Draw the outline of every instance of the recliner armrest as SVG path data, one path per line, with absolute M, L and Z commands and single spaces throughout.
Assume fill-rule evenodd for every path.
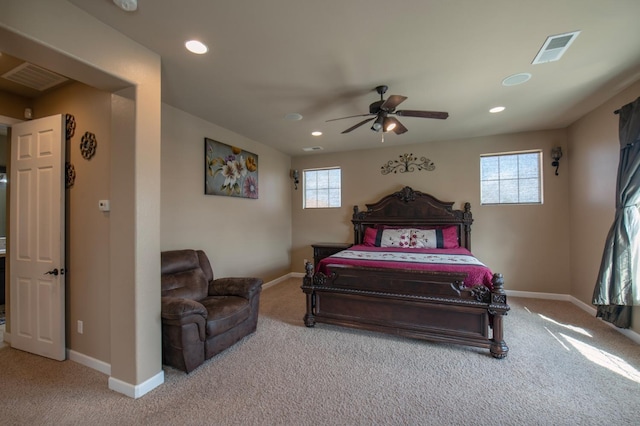
M 257 293 L 259 293 L 262 289 L 263 280 L 259 278 L 249 277 L 229 277 L 223 278 L 215 279 L 209 283 L 208 295 L 211 296 L 232 295 L 242 297 L 249 300 Z
M 174 297 L 161 297 L 161 318 L 168 320 L 179 320 L 194 315 L 199 316 L 206 320 L 207 316 L 207 310 L 202 304 L 194 300 Z

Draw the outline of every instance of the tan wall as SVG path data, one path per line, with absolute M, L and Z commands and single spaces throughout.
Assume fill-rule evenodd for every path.
M 267 281 L 277 278 L 290 272 L 291 220 L 291 196 L 288 176 L 290 165 L 289 157 L 264 145 L 197 118 L 164 104 L 162 111 L 161 244 L 162 250 L 193 248 L 205 250 L 213 266 L 216 277 L 233 276 L 258 276 Z M 226 144 L 237 146 L 258 155 L 259 196 L 257 200 L 204 194 L 204 140 L 205 136 Z
M 0 115 L 17 119 L 22 120 L 24 119 L 24 114 L 25 108 L 32 107 L 32 100 L 27 98 L 2 91 L 0 91 Z
M 134 199 L 126 206 L 112 205 L 111 219 L 118 218 L 135 232 L 126 234 L 110 233 L 110 275 L 114 276 L 114 267 L 119 275 L 119 281 L 110 283 L 110 335 L 102 337 L 110 340 L 110 387 L 132 396 L 139 395 L 140 390 L 137 386 L 148 382 L 152 388 L 162 381 L 159 291 L 160 203 L 160 127 L 161 115 L 160 59 L 158 55 L 139 45 L 68 2 L 4 0 L 0 20 L 0 50 L 94 87 L 112 92 L 133 87 L 134 114 L 128 113 L 133 124 L 127 127 L 127 135 L 112 141 L 111 148 L 126 144 L 129 149 L 126 174 L 134 178 L 126 181 L 111 178 L 110 188 L 112 199 L 130 193 L 133 186 Z M 142 392 L 146 392 L 149 388 L 144 386 Z
M 98 199 L 110 199 L 110 128 L 111 94 L 75 82 L 38 99 L 34 103 L 34 119 L 56 114 L 70 114 L 75 117 L 76 125 L 75 135 L 67 142 L 66 160 L 74 165 L 76 173 L 75 184 L 66 190 L 66 263 L 69 271 L 66 275 L 66 294 L 67 348 L 105 362 L 110 361 L 110 340 L 104 337 L 110 335 L 109 290 L 109 260 L 110 238 L 109 214 L 98 210 Z M 89 161 L 83 158 L 80 151 L 81 137 L 88 131 L 96 135 L 97 147 L 95 155 Z M 76 325 L 78 320 L 83 321 L 84 333 L 78 335 Z
M 566 149 L 566 133 L 562 130 L 505 135 L 398 147 L 393 147 L 393 138 L 388 138 L 383 148 L 372 138 L 373 149 L 355 152 L 301 156 L 292 159 L 292 167 L 301 170 L 308 168 L 338 166 L 342 167 L 343 201 L 341 209 L 302 209 L 302 189 L 293 192 L 293 270 L 302 272 L 303 260 L 312 258 L 311 244 L 315 242 L 352 242 L 353 234 L 350 220 L 354 203 L 364 209 L 364 204 L 376 201 L 381 197 L 406 185 L 420 191 L 430 193 L 443 201 L 455 201 L 454 208 L 460 208 L 465 201 L 471 203 L 474 220 L 472 231 L 472 248 L 474 253 L 494 271 L 504 273 L 506 289 L 512 290 L 569 294 L 568 173 L 567 162 L 561 160 L 560 175 L 555 177 L 549 156 L 552 147 L 559 145 Z M 543 153 L 544 187 L 544 205 L 480 206 L 479 161 L 480 154 L 533 149 L 541 149 Z M 381 165 L 406 153 L 431 159 L 437 168 L 433 171 L 417 171 L 412 173 L 381 175 Z
M 568 160 L 570 164 L 571 270 L 571 294 L 586 304 L 590 305 L 602 257 L 606 236 L 613 222 L 615 210 L 615 192 L 617 171 L 619 162 L 618 116 L 612 112 L 640 96 L 640 83 L 636 83 L 570 126 L 568 130 L 569 144 Z M 635 307 L 633 331 L 640 332 L 640 308 Z

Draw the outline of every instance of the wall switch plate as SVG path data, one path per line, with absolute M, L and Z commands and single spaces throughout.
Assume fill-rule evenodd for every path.
M 77 323 L 77 331 L 79 334 L 83 334 L 83 321 L 78 320 Z
M 108 200 L 99 200 L 99 210 L 102 211 L 106 212 L 110 211 L 110 201 Z

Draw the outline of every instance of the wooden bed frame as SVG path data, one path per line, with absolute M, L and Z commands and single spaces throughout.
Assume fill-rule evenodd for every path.
M 503 338 L 503 317 L 509 309 L 501 274 L 494 274 L 492 291 L 483 284 L 468 288 L 463 285 L 467 273 L 436 272 L 351 266 L 334 264 L 329 266 L 330 274 L 314 273 L 314 265 L 308 261 L 301 288 L 306 295 L 307 307 L 304 322 L 307 327 L 313 327 L 317 322 L 381 332 L 434 341 L 488 348 L 493 358 L 507 357 L 508 348 Z M 470 233 L 473 220 L 469 203 L 464 204 L 464 210 L 452 210 L 453 203 L 443 202 L 428 194 L 405 187 L 400 191 L 386 196 L 374 204 L 366 204 L 367 211 L 360 211 L 355 205 L 352 221 L 354 228 L 354 244 L 362 244 L 366 227 L 383 225 L 404 226 L 457 226 L 460 246 L 471 250 Z

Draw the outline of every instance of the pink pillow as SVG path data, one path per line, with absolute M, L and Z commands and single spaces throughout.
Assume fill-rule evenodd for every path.
M 363 240 L 363 245 L 368 246 L 376 246 L 376 242 L 377 238 L 378 230 L 375 229 L 370 227 L 365 228 L 365 232 Z
M 443 248 L 448 249 L 459 248 L 458 235 L 458 228 L 455 226 L 448 226 L 441 229 L 442 232 Z

